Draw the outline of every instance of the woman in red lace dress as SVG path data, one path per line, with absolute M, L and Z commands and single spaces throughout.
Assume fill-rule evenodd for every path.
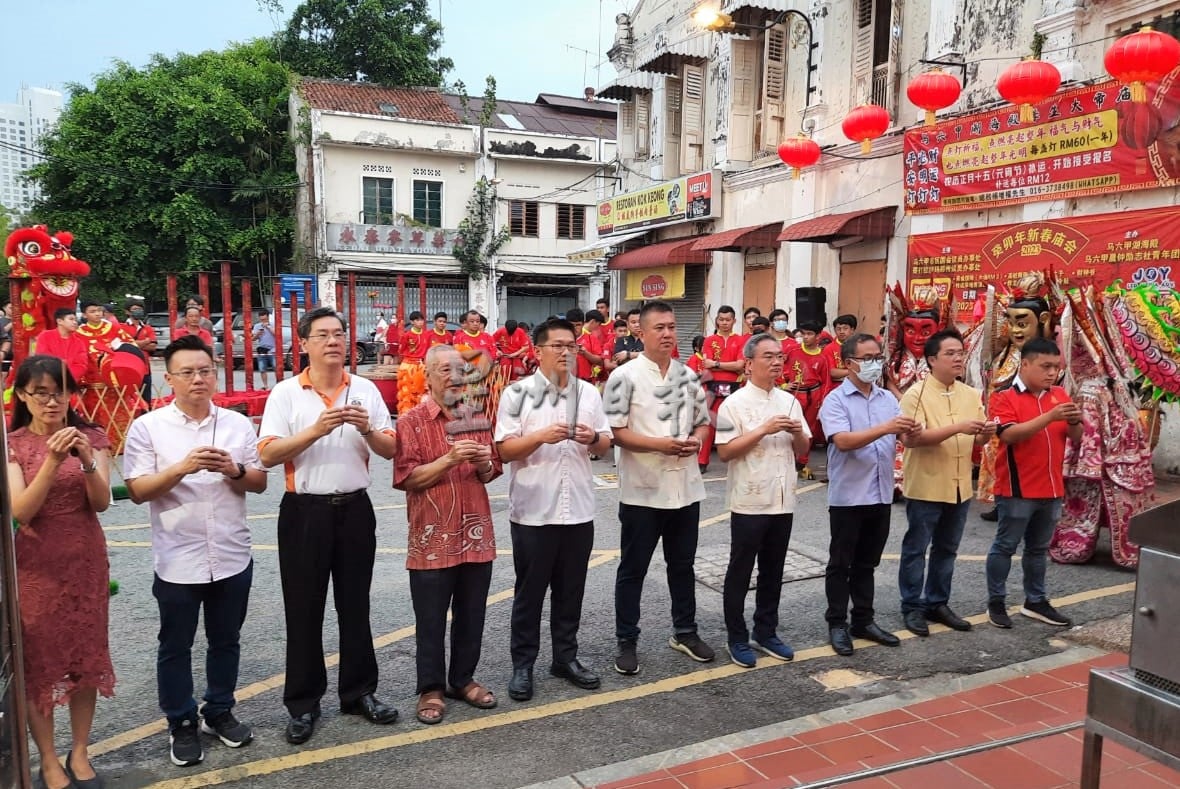
M 104 536 L 96 516 L 110 504 L 108 440 L 103 430 L 85 424 L 69 405 L 69 397 L 76 392 L 75 380 L 58 358 L 36 354 L 23 361 L 14 380 L 15 401 L 9 443 L 8 473 L 13 518 L 19 525 L 15 540 L 29 728 L 41 756 L 41 776 L 50 789 L 74 785 L 89 789 L 103 786 L 89 762 L 88 744 L 98 693 L 111 697 L 115 682 L 108 642 L 109 569 Z M 54 750 L 54 706 L 69 704 L 73 745 L 63 767 Z

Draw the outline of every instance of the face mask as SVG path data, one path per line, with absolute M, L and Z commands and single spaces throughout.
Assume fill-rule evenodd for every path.
M 780 332 L 785 332 L 788 328 L 788 321 L 784 320 L 775 320 L 772 325 L 775 331 Z
M 883 361 L 864 361 L 858 363 L 858 369 L 856 372 L 858 379 L 867 384 L 875 384 L 881 379 L 883 370 Z

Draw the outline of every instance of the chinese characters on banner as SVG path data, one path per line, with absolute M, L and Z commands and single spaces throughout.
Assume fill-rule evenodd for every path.
M 959 325 L 972 325 L 975 301 L 990 283 L 1001 292 L 1026 272 L 1051 270 L 1065 286 L 1091 283 L 1102 289 L 1118 278 L 1130 286 L 1147 282 L 1172 291 L 1180 279 L 1180 224 L 1174 207 L 1069 218 L 909 236 L 907 279 L 911 292 L 918 285 L 935 285 L 942 298 L 951 298 L 952 320 Z
M 658 226 L 679 222 L 711 218 L 718 215 L 719 206 L 712 194 L 712 172 L 706 172 L 695 175 L 682 177 L 643 189 L 614 196 L 597 204 L 597 231 L 600 237 L 644 227 Z
M 933 128 L 917 128 L 906 133 L 904 144 L 905 211 L 912 214 L 978 209 L 1013 204 L 1176 185 L 1180 171 L 1180 68 L 1159 82 L 1147 84 L 1149 103 L 1132 104 L 1129 89 L 1112 81 L 1066 91 L 1034 107 L 1034 122 L 1020 125 L 1018 108 L 1011 106 L 946 121 Z

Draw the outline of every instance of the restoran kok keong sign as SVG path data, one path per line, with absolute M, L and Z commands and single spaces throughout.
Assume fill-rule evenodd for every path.
M 1177 185 L 1180 171 L 1180 68 L 1155 83 L 1147 83 L 1147 104 L 1132 103 L 1129 88 L 1112 81 L 1066 91 L 1034 107 L 1034 122 L 1020 124 L 1018 107 L 1009 105 L 987 112 L 952 119 L 931 128 L 921 126 L 904 134 L 905 209 L 912 214 L 968 210 L 1022 203 Z
M 909 236 L 908 243 L 908 286 L 934 285 L 942 297 L 952 299 L 952 320 L 959 325 L 971 325 L 976 298 L 989 284 L 1001 291 L 1028 272 L 1052 270 L 1060 282 L 1068 286 L 1091 283 L 1102 289 L 1118 278 L 1131 285 L 1149 282 L 1174 291 L 1180 278 L 1180 222 L 1173 207 L 1069 218 Z

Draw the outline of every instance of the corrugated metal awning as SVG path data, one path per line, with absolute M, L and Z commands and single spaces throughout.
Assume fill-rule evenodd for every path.
M 723 231 L 703 237 L 694 244 L 694 249 L 700 251 L 739 251 L 749 248 L 773 248 L 779 245 L 778 236 L 782 228 L 782 221 L 762 225 L 750 226 Z
M 621 75 L 598 91 L 596 98 L 624 101 L 631 101 L 636 91 L 651 91 L 657 78 L 653 72 L 637 71 Z
M 646 234 L 648 230 L 640 230 L 629 233 L 623 233 L 613 236 L 600 238 L 589 244 L 572 251 L 566 255 L 567 259 L 574 262 L 606 258 L 608 250 L 612 247 L 621 247 L 624 242 L 638 238 Z
M 608 264 L 609 270 L 627 270 L 677 264 L 695 265 L 708 264 L 711 260 L 711 253 L 693 250 L 693 245 L 702 237 L 697 236 L 647 245 L 617 255 L 611 258 Z
M 678 39 L 676 33 L 661 31 L 653 36 L 652 42 L 647 46 L 640 48 L 636 55 L 637 70 L 670 75 L 679 75 L 683 63 L 702 64 L 707 62 L 710 53 L 712 34 L 707 31 L 696 31 L 685 35 L 681 32 Z
M 786 227 L 778 236 L 777 241 L 810 242 L 820 242 L 829 243 L 840 238 L 882 239 L 893 237 L 897 206 L 883 207 L 837 214 L 831 214 L 797 222 Z
M 791 10 L 798 10 L 794 7 L 800 4 L 795 0 L 727 0 L 722 5 L 722 11 L 731 15 L 748 8 L 779 12 Z

